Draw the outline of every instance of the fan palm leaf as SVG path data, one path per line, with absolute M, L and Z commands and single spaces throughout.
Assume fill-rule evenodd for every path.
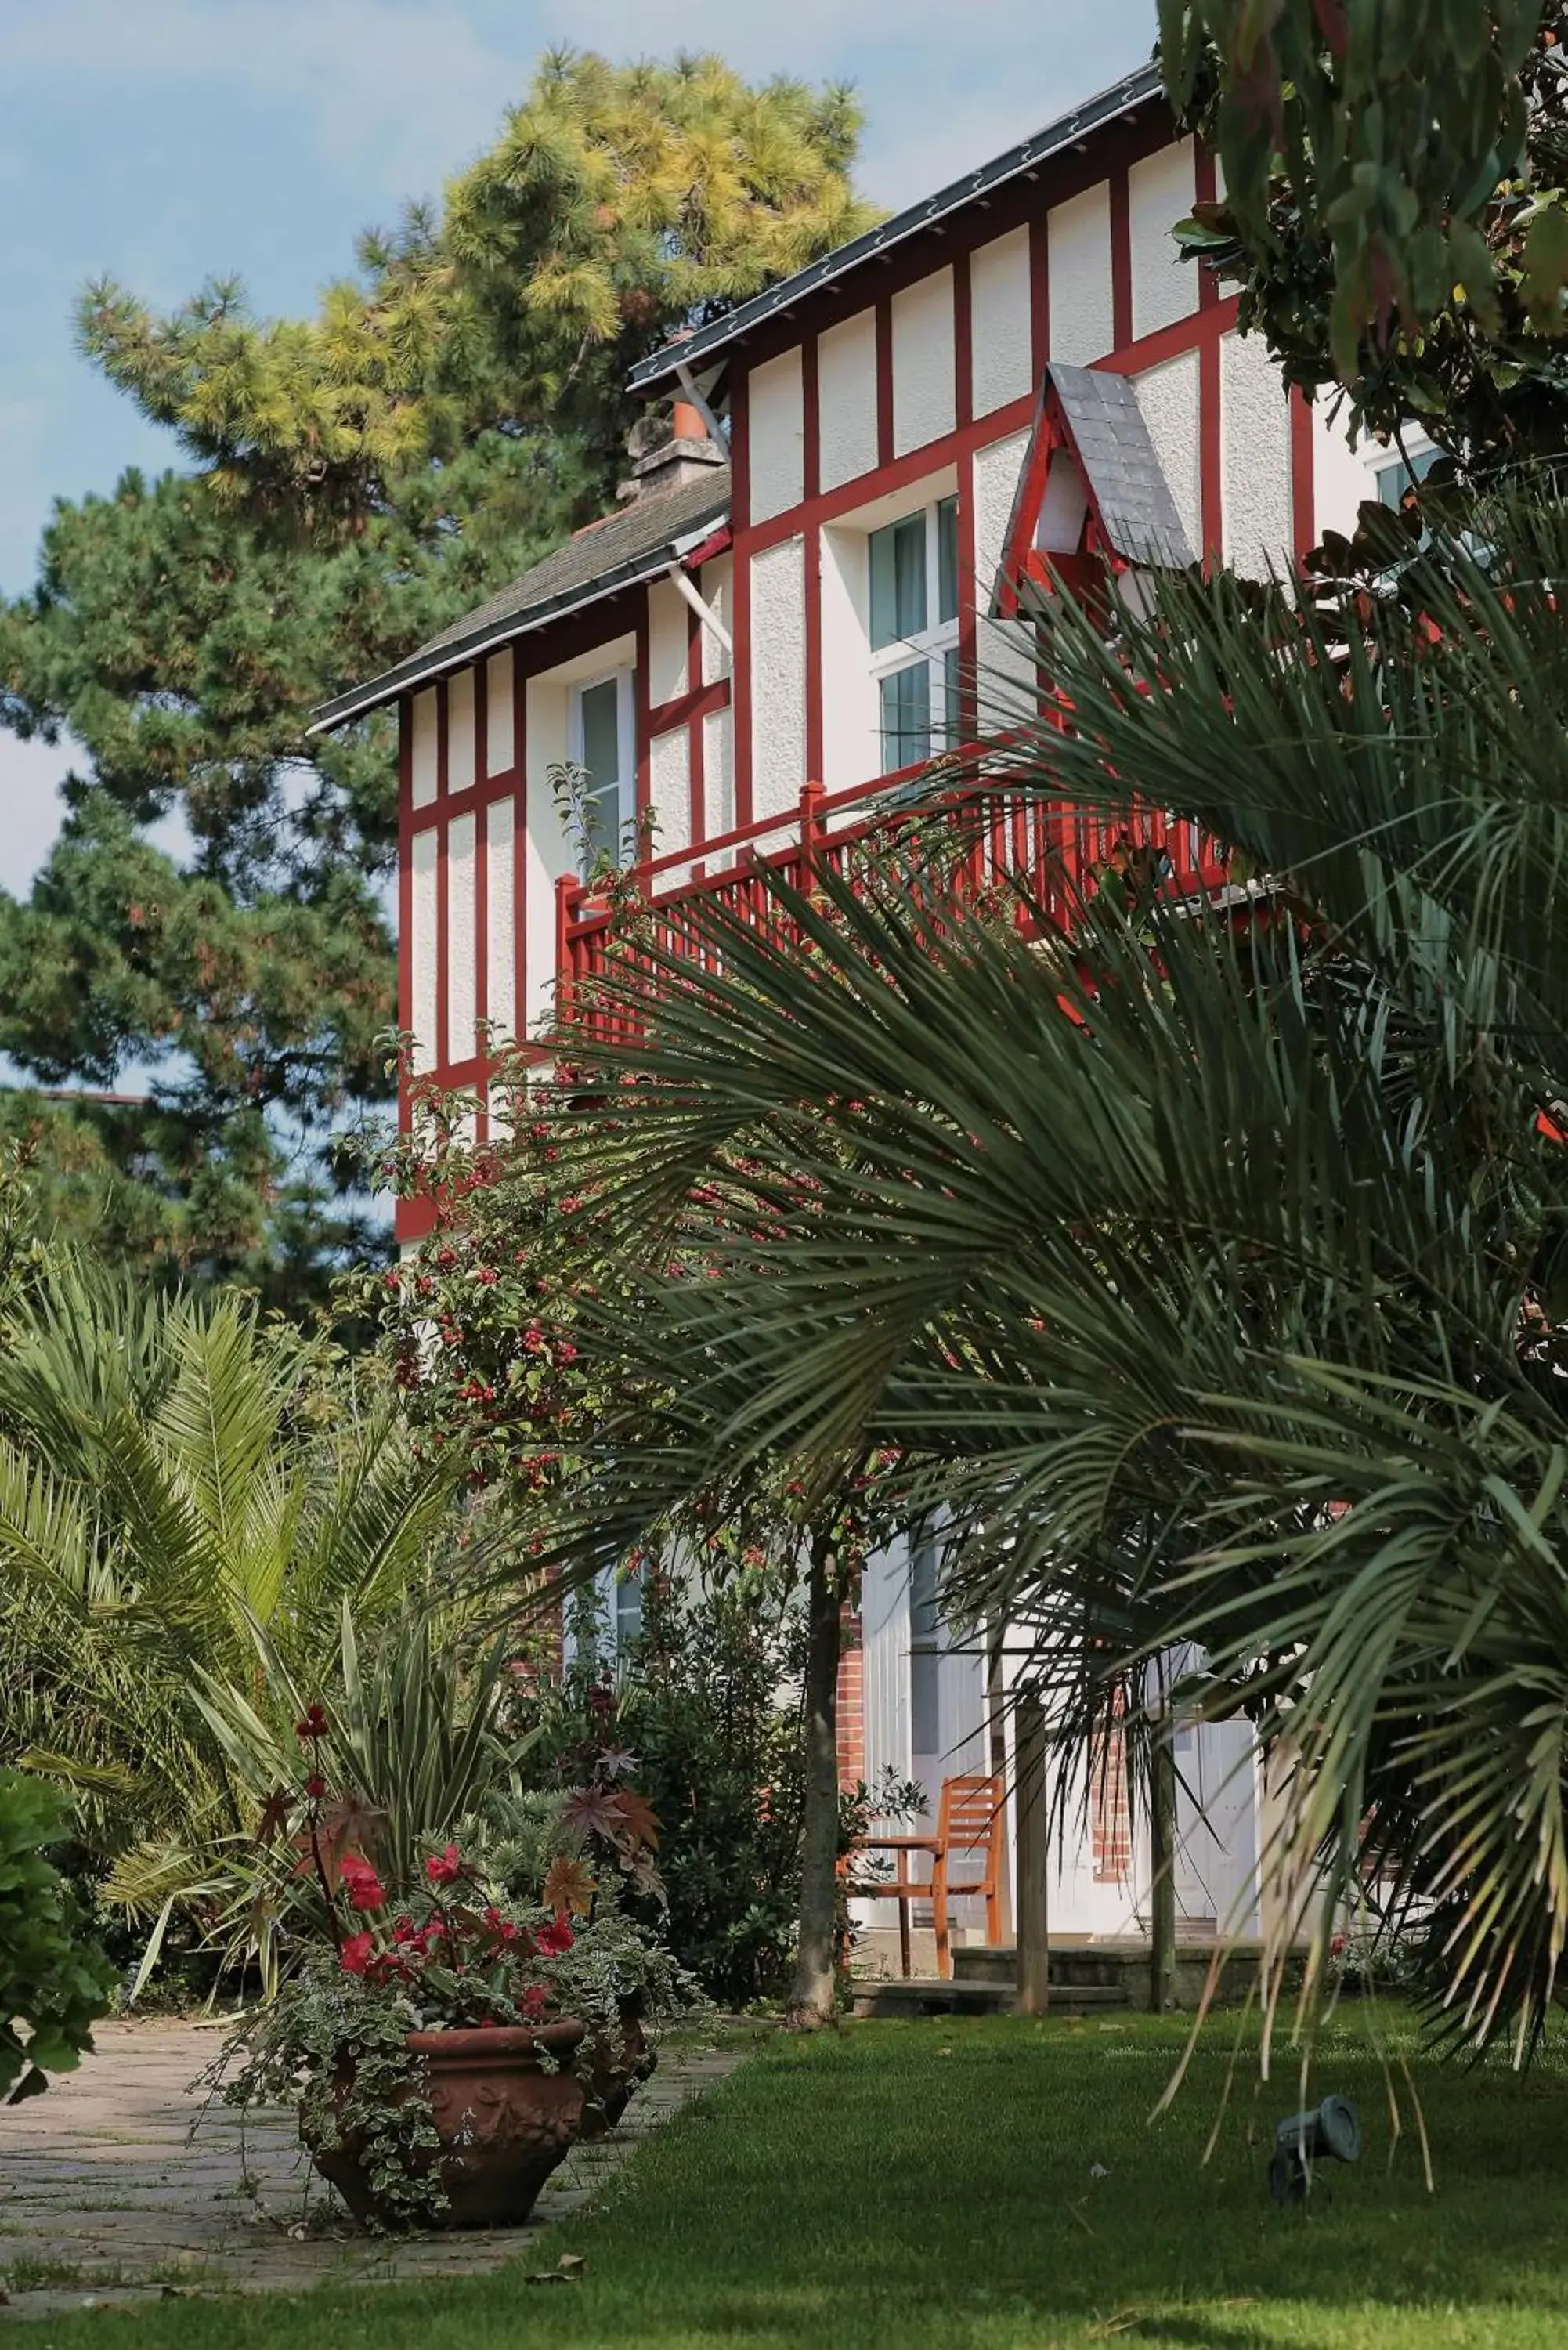
M 614 1547 L 678 1497 L 789 1449 L 836 1465 L 868 1442 L 898 1449 L 909 1507 L 949 1513 L 950 1603 L 1038 1625 L 1065 1724 L 1085 1728 L 1112 1674 L 1196 1643 L 1208 1711 L 1249 1710 L 1290 1771 L 1270 1868 L 1282 1938 L 1323 1862 L 1347 1893 L 1374 1853 L 1403 1904 L 1443 1923 L 1433 1981 L 1471 2038 L 1537 2027 L 1568 1924 L 1563 1776 L 1564 1359 L 1554 1329 L 1568 1210 L 1568 1153 L 1540 1121 L 1568 1092 L 1568 920 L 1557 911 L 1568 841 L 1568 649 L 1552 582 L 1568 576 L 1568 516 L 1503 504 L 1475 545 L 1411 568 L 1399 594 L 1306 609 L 1282 586 L 1170 581 L 1107 642 L 1068 598 L 1035 622 L 1073 729 L 1040 728 L 997 761 L 1011 793 L 1125 806 L 1127 787 L 1223 841 L 1270 888 L 1257 910 L 1133 898 L 1114 876 L 1085 877 L 1073 943 L 944 899 L 909 850 L 800 899 L 777 883 L 771 923 L 696 899 L 628 951 L 568 1045 L 584 1108 L 572 1173 L 642 1268 L 630 1313 L 604 1309 L 594 1343 L 663 1373 L 672 1394 L 657 1430 L 607 1423 L 576 1533 Z M 703 1263 L 711 1278 L 670 1278 L 671 1257 Z

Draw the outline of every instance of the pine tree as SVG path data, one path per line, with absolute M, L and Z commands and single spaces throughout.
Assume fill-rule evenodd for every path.
M 128 1065 L 163 1064 L 149 1107 L 56 1103 L 38 1091 L 0 1097 L 0 1122 L 119 1252 L 213 1278 L 240 1274 L 282 1302 L 304 1303 L 368 1236 L 340 1169 L 343 1130 L 387 1093 L 380 1037 L 396 1011 L 387 898 L 396 826 L 392 729 L 384 716 L 323 744 L 306 740 L 310 709 L 348 681 L 376 673 L 531 562 L 610 499 L 629 419 L 628 367 L 683 321 L 710 315 L 858 231 L 868 218 L 848 182 L 859 118 L 847 95 L 781 81 L 753 88 L 711 57 L 618 68 L 597 57 L 552 55 L 488 153 L 451 184 L 440 213 L 411 209 L 396 232 L 362 239 L 358 274 L 329 287 L 313 319 L 258 321 L 234 283 L 215 284 L 162 319 L 111 283 L 88 287 L 79 312 L 83 351 L 140 409 L 175 434 L 189 468 L 55 509 L 35 590 L 0 611 L 0 721 L 26 736 L 67 728 L 87 751 L 61 837 L 26 903 L 0 895 L 0 1046 L 43 1088 L 81 1084 L 110 1091 Z M 190 853 L 171 856 L 148 832 L 171 814 L 183 818 Z

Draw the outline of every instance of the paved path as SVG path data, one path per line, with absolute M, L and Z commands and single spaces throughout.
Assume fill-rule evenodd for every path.
M 0 2112 L 0 2319 L 197 2292 L 303 2290 L 322 2282 L 365 2282 L 475 2272 L 520 2257 L 541 2229 L 580 2210 L 641 2138 L 692 2095 L 723 2078 L 744 2051 L 741 2037 L 670 2048 L 609 2139 L 578 2148 L 545 2189 L 527 2229 L 389 2241 L 362 2234 L 309 2170 L 298 2144 L 292 2113 L 275 2108 L 248 2119 L 213 2104 L 190 2138 L 199 2105 L 189 2085 L 212 2058 L 219 2034 L 187 2023 L 108 2023 L 96 2031 L 97 2054 L 36 2099 Z

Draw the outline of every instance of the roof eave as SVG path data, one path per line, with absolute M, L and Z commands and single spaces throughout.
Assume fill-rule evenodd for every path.
M 856 269 L 1042 163 L 1158 96 L 1163 88 L 1158 68 L 1149 63 L 985 165 L 855 239 L 710 324 L 662 347 L 633 368 L 628 382 L 635 392 L 649 391 L 661 386 L 682 368 L 700 365 L 767 320 L 787 313 L 795 302 L 839 282 Z
M 306 731 L 307 739 L 316 739 L 364 716 L 509 642 L 662 573 L 713 542 L 719 525 L 711 518 L 649 554 L 631 560 L 581 588 L 567 591 L 535 607 L 508 616 L 405 662 L 317 708 Z

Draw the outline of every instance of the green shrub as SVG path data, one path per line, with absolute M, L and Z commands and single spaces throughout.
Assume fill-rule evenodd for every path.
M 651 1575 L 646 1581 L 644 1633 L 623 1651 L 618 1677 L 601 1669 L 580 1627 L 576 1663 L 545 1702 L 545 1739 L 538 1756 L 552 1759 L 555 1783 L 568 1786 L 592 1774 L 594 1754 L 604 1748 L 628 1748 L 636 1759 L 627 1775 L 651 1805 L 659 1824 L 659 1866 L 669 1906 L 663 1917 L 648 1899 L 628 1906 L 660 1929 L 676 1956 L 717 2002 L 732 2008 L 784 1992 L 799 1926 L 802 1812 L 801 1740 L 798 1696 L 803 1636 L 798 1610 L 738 1588 L 718 1593 L 678 1592 Z
M 44 2090 L 50 2073 L 75 2069 L 81 2054 L 91 2049 L 90 2026 L 113 2003 L 115 1971 L 100 1947 L 87 1934 L 76 1899 L 44 1850 L 67 1836 L 68 1807 L 53 1788 L 16 1772 L 0 1769 L 0 2097 L 12 2104 Z

